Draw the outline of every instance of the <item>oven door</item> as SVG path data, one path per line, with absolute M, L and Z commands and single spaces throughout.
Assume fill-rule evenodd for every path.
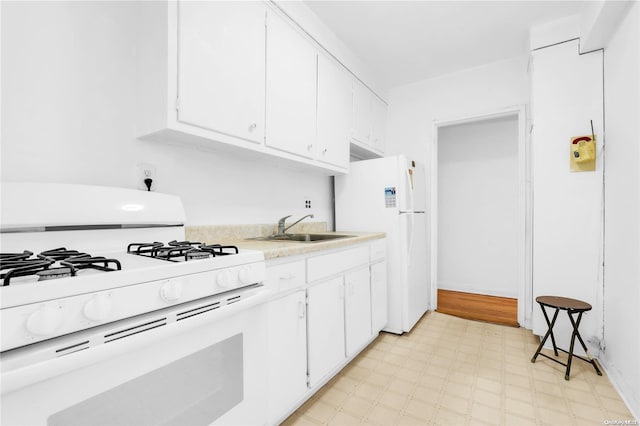
M 264 424 L 266 416 L 266 378 L 264 353 L 265 343 L 265 294 L 215 310 L 209 311 L 140 332 L 132 332 L 123 337 L 58 357 L 13 368 L 20 359 L 10 360 L 3 353 L 2 392 L 2 425 L 110 425 L 161 425 Z M 130 324 L 121 321 L 118 326 L 125 331 Z M 26 358 L 38 357 L 27 353 L 28 348 L 23 348 Z

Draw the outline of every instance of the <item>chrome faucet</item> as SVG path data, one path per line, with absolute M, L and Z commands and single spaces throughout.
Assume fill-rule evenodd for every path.
M 289 229 L 303 220 L 308 217 L 313 219 L 314 215 L 313 214 L 309 214 L 304 216 L 292 224 L 286 227 L 285 226 L 285 220 L 290 217 L 292 216 L 290 215 L 286 216 L 278 220 L 278 227 L 277 236 L 284 235 L 288 229 Z

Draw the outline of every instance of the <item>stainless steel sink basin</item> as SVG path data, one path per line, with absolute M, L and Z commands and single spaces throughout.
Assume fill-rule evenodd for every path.
M 249 240 L 274 241 L 285 241 L 306 242 L 304 243 L 312 242 L 316 242 L 325 241 L 344 238 L 349 238 L 353 236 L 349 235 L 323 234 L 285 234 L 283 235 L 277 235 L 262 237 L 249 238 Z

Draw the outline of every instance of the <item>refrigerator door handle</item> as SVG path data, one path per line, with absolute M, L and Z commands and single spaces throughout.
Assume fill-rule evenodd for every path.
M 409 201 L 409 205 L 407 207 L 412 211 L 413 211 L 414 205 L 413 182 L 412 174 L 412 170 L 409 168 L 405 168 L 404 171 L 406 179 L 406 186 L 407 200 Z
M 409 214 L 407 224 L 407 233 L 408 231 L 407 240 L 408 244 L 407 249 L 407 267 L 410 266 L 411 260 L 411 254 L 413 249 L 414 237 L 414 231 L 413 233 L 414 225 L 414 221 L 415 219 L 413 214 Z
M 414 214 L 416 213 L 421 214 L 426 212 L 423 210 L 399 210 L 399 213 L 402 214 Z

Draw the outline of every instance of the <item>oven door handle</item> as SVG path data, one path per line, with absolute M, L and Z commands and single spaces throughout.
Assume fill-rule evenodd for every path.
M 175 321 L 169 322 L 164 326 L 153 329 L 121 339 L 99 344 L 93 347 L 58 357 L 42 360 L 42 353 L 35 353 L 30 361 L 26 356 L 17 358 L 14 362 L 2 362 L 2 395 L 7 394 L 27 386 L 85 367 L 105 361 L 124 353 L 129 353 L 143 347 L 201 327 L 209 325 L 257 306 L 269 300 L 272 292 L 266 288 L 246 299 L 223 307 L 219 309 L 194 316 L 183 321 Z M 102 332 L 97 338 L 103 339 Z M 40 357 L 41 361 L 34 361 Z

